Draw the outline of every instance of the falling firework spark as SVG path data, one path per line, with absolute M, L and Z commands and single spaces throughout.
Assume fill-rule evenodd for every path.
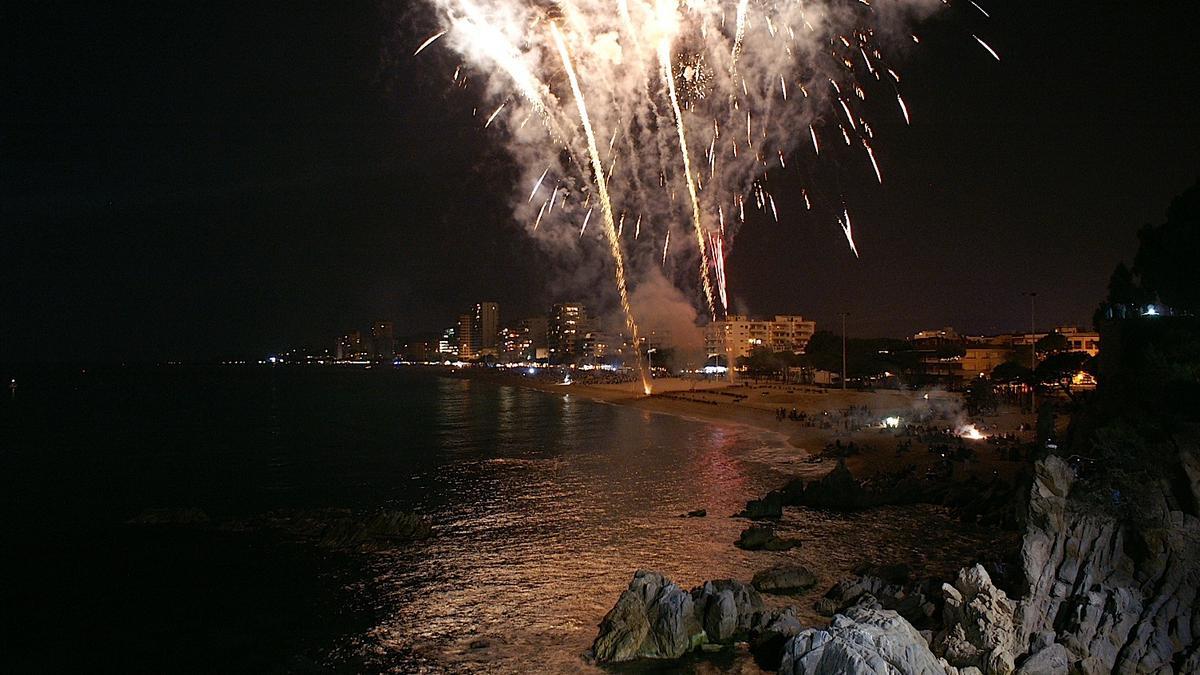
M 849 246 L 857 259 L 859 255 L 853 236 L 852 226 L 848 210 L 843 210 L 843 219 L 839 223 L 843 229 L 845 237 Z
M 641 357 L 639 333 L 629 302 L 624 269 L 624 260 L 614 220 L 612 207 L 586 104 L 566 45 L 556 23 L 550 23 L 551 32 L 574 96 L 586 138 L 593 174 L 600 200 L 606 233 L 614 263 L 616 284 L 627 327 L 630 333 L 644 392 L 648 396 L 651 392 L 650 376 Z
M 549 166 L 541 175 L 536 182 L 533 188 L 530 193 L 529 197 L 527 201 L 531 201 L 536 194 L 542 183 L 542 182 L 549 171 Z
M 413 56 L 420 54 L 425 49 L 447 33 L 446 29 L 439 32 L 433 35 L 426 40 L 413 52 Z
M 990 54 L 998 61 L 1001 61 L 999 54 L 986 42 L 982 39 L 975 35 L 971 36 Z

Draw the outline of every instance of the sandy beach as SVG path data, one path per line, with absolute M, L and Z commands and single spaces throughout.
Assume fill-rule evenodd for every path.
M 985 436 L 1008 434 L 1028 441 L 1033 418 L 1010 406 L 1002 406 L 997 414 L 972 419 L 965 414 L 961 394 L 939 390 L 888 390 L 862 391 L 769 382 L 668 378 L 655 378 L 651 396 L 644 395 L 637 383 L 571 383 L 501 371 L 452 370 L 454 376 L 491 379 L 548 392 L 718 424 L 745 426 L 778 434 L 785 442 L 754 457 L 786 480 L 793 477 L 818 478 L 832 469 L 835 460 L 817 457 L 830 443 L 854 444 L 858 451 L 844 459 L 854 475 L 864 479 L 911 465 L 921 472 L 937 466 L 942 457 L 927 452 L 929 443 L 915 442 L 913 450 L 900 457 L 896 451 L 904 436 L 902 428 L 912 420 L 935 411 L 933 424 L 951 431 L 969 424 Z M 1021 466 L 1005 460 L 986 439 L 953 439 L 977 451 L 960 476 L 1011 479 Z M 885 426 L 886 419 L 894 417 L 900 429 Z

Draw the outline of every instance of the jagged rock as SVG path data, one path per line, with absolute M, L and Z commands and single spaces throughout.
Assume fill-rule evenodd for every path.
M 1200 673 L 1200 648 L 1195 648 L 1190 655 L 1184 662 L 1179 671 L 1181 673 Z
M 828 628 L 805 630 L 786 644 L 779 671 L 781 675 L 853 675 L 864 674 L 887 675 L 928 675 L 954 672 L 931 652 L 926 642 L 916 630 L 895 612 L 887 610 L 873 610 L 855 607 L 843 615 L 838 614 Z
M 827 616 L 831 616 L 856 604 L 866 594 L 874 595 L 884 593 L 888 586 L 881 578 L 867 575 L 858 577 L 844 579 L 838 582 L 827 592 L 822 600 L 827 602 L 818 601 L 817 608 L 819 612 Z M 828 611 L 821 611 L 823 607 Z M 898 591 L 898 586 L 893 590 Z
M 793 564 L 781 565 L 757 572 L 754 576 L 751 583 L 758 591 L 775 594 L 786 594 L 804 592 L 817 584 L 817 577 L 805 566 Z
M 197 507 L 186 507 L 184 508 L 147 508 L 126 523 L 133 525 L 201 525 L 210 523 L 209 516 L 201 509 Z
M 627 589 L 622 593 L 613 609 L 602 620 L 599 633 L 592 647 L 592 654 L 597 661 L 604 663 L 627 661 L 638 658 L 677 658 L 691 651 L 706 640 L 706 635 L 697 618 L 692 596 L 662 575 L 654 572 L 642 570 L 636 572 Z
M 716 580 L 707 582 L 700 587 L 693 590 L 691 594 L 697 618 L 710 641 L 727 643 L 750 630 L 754 615 L 763 608 L 763 603 L 760 595 L 754 588 L 733 580 Z
M 794 607 L 788 607 L 781 610 L 777 609 L 758 613 L 751 622 L 754 639 L 751 645 L 751 651 L 756 661 L 761 668 L 774 671 L 779 669 L 784 647 L 787 641 L 799 634 L 805 629 L 797 615 Z
M 902 585 L 908 583 L 912 572 L 910 566 L 904 563 L 898 563 L 889 565 L 869 564 L 863 564 L 854 569 L 854 573 L 860 576 L 870 576 L 877 577 L 890 584 Z
M 744 510 L 734 516 L 738 517 L 756 519 L 778 519 L 782 517 L 783 499 L 782 492 L 774 491 L 767 494 L 761 499 L 748 501 Z
M 855 479 L 843 460 L 839 459 L 838 463 L 830 473 L 818 480 L 807 484 L 802 491 L 793 490 L 795 500 L 801 505 L 816 508 L 839 510 L 854 510 L 864 508 L 874 503 L 859 481 Z
M 814 602 L 813 609 L 819 614 L 827 617 L 831 617 L 838 613 L 842 608 L 840 603 L 835 599 L 828 597 L 823 597 Z
M 702 508 L 687 512 L 684 517 L 695 518 L 702 517 L 706 517 L 707 513 L 706 509 Z
M 734 545 L 746 550 L 757 550 L 782 551 L 801 546 L 800 540 L 780 538 L 776 535 L 773 527 L 752 525 L 741 533 L 739 540 Z
M 1016 675 L 1067 675 L 1072 660 L 1069 651 L 1061 644 L 1051 644 L 1028 657 L 1016 671 Z
M 888 609 L 896 611 L 918 629 L 934 626 L 940 610 L 939 586 L 932 580 L 911 583 L 904 585 L 893 583 L 872 575 L 863 576 L 845 579 L 836 584 L 820 599 L 813 605 L 817 612 L 825 616 L 841 613 L 853 606 L 862 606 Z
M 1068 464 L 1054 455 L 1037 462 L 1020 556 L 1027 586 L 1018 610 L 1021 630 L 1019 645 L 1029 643 L 1031 636 L 1051 631 L 1058 642 L 1081 660 L 1072 667 L 1077 672 L 1157 672 L 1175 668 L 1200 641 L 1200 613 L 1196 602 L 1200 579 L 1200 518 L 1170 507 L 1179 502 L 1168 485 L 1160 487 L 1158 495 L 1138 509 L 1144 524 L 1134 529 L 1098 508 L 1070 498 L 1076 477 Z
M 1007 675 L 1015 670 L 1013 663 L 1018 631 L 1015 622 L 1015 606 L 1003 591 L 995 587 L 985 569 L 979 564 L 961 570 L 953 586 L 944 583 L 945 604 L 943 609 L 944 629 L 935 640 L 935 649 L 952 665 L 962 667 L 977 666 L 986 675 Z

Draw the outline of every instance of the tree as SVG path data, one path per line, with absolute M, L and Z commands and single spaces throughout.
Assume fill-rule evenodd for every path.
M 1200 257 L 1200 181 L 1172 201 L 1167 213 L 1166 221 L 1160 225 L 1145 225 L 1138 232 L 1139 246 L 1131 269 L 1120 263 L 1110 277 L 1106 305 L 1109 309 L 1127 306 L 1139 307 L 1159 301 L 1177 312 L 1200 314 L 1200 265 L 1194 264 Z M 1105 315 L 1104 306 L 1096 314 L 1099 319 Z
M 810 367 L 816 369 L 840 372 L 842 363 L 842 341 L 840 335 L 827 331 L 816 331 L 807 344 L 805 355 L 807 363 Z
M 1035 347 L 1036 351 L 1042 354 L 1052 354 L 1060 352 L 1068 351 L 1070 346 L 1069 339 L 1064 335 L 1056 331 L 1048 334 L 1037 340 Z
M 1200 181 L 1173 201 L 1168 210 L 1166 222 L 1157 226 L 1146 225 L 1139 232 L 1140 245 L 1134 260 L 1133 272 L 1139 277 L 1142 288 L 1156 296 L 1166 305 L 1177 311 L 1200 313 L 1200 265 L 1195 264 L 1200 257 Z
M 1074 400 L 1074 394 L 1071 388 L 1075 376 L 1089 366 L 1091 358 L 1086 352 L 1058 352 L 1049 356 L 1039 364 L 1034 373 L 1036 383 L 1057 385 L 1070 399 Z
M 991 382 L 985 378 L 979 377 L 972 381 L 968 390 L 965 401 L 969 414 L 980 415 L 995 413 L 998 406 L 998 399 Z
M 745 368 L 748 374 L 756 378 L 773 375 L 778 371 L 781 365 L 776 355 L 767 347 L 756 346 L 751 351 L 749 356 L 737 358 L 737 367 Z
M 996 383 L 1001 384 L 1016 384 L 1029 383 L 1031 380 L 1032 371 L 1027 367 L 1015 361 L 1007 361 L 994 368 L 991 374 L 991 380 Z

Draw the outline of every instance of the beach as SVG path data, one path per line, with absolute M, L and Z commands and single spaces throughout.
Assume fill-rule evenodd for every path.
M 443 371 L 450 376 L 480 378 L 536 389 L 547 393 L 571 396 L 709 423 L 748 427 L 776 434 L 786 442 L 757 459 L 783 477 L 819 477 L 833 468 L 834 461 L 817 457 L 830 444 L 840 441 L 844 444 L 854 443 L 859 452 L 845 458 L 848 467 L 860 479 L 896 469 L 897 428 L 887 428 L 888 417 L 900 428 L 934 410 L 935 423 L 953 432 L 969 424 L 985 436 L 1006 435 L 1024 441 L 1030 440 L 1033 417 L 1010 406 L 1002 406 L 997 413 L 972 419 L 965 413 L 961 394 L 937 389 L 911 390 L 856 390 L 749 380 L 654 378 L 651 395 L 645 395 L 637 382 L 605 383 L 571 382 L 501 370 L 451 369 Z M 1020 466 L 1001 460 L 982 438 L 963 440 L 981 451 L 963 476 L 1013 478 Z M 914 451 L 904 456 L 904 463 L 923 471 L 937 464 L 940 458 Z M 804 419 L 788 418 L 793 411 Z M 844 413 L 854 407 L 852 416 Z

